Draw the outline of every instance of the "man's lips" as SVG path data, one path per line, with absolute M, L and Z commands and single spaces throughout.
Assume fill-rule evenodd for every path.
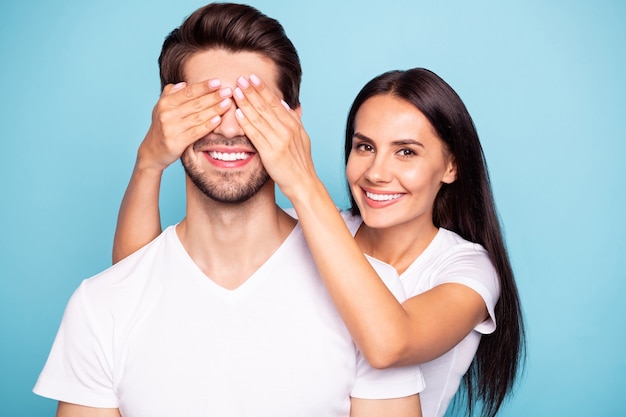
M 251 158 L 254 154 L 250 152 L 233 152 L 211 151 L 205 151 L 205 153 L 209 155 L 212 159 L 218 160 L 226 162 L 230 162 L 244 160 Z
M 219 147 L 221 148 L 210 147 L 201 151 L 210 163 L 221 168 L 238 168 L 242 167 L 251 161 L 256 154 L 248 148 L 239 147 L 233 148 Z

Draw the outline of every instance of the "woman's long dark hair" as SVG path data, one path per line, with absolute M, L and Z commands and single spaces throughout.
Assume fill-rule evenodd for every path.
M 472 416 L 478 405 L 481 417 L 494 417 L 511 391 L 525 361 L 525 333 L 519 296 L 500 226 L 496 210 L 483 151 L 472 119 L 463 102 L 453 89 L 442 79 L 431 71 L 419 67 L 405 71 L 390 71 L 375 78 L 366 84 L 356 97 L 348 116 L 345 140 L 345 160 L 346 164 L 352 148 L 355 117 L 362 104 L 373 96 L 390 94 L 414 105 L 429 121 L 454 158 L 457 169 L 457 180 L 450 184 L 443 184 L 434 202 L 433 217 L 434 225 L 454 231 L 465 239 L 482 245 L 487 251 L 500 279 L 501 294 L 495 308 L 497 327 L 493 334 L 482 336 L 476 355 L 463 381 L 466 394 L 467 414 Z M 358 206 L 351 195 L 351 210 L 353 214 L 359 214 Z

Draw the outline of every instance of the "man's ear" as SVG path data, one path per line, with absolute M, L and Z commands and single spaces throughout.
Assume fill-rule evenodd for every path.
M 456 158 L 450 157 L 447 166 L 446 171 L 443 177 L 442 178 L 442 182 L 448 184 L 450 184 L 457 180 L 457 167 L 455 159 Z

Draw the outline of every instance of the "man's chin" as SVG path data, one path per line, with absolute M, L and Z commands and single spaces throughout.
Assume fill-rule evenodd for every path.
M 226 180 L 216 183 L 211 184 L 203 178 L 195 173 L 185 169 L 188 177 L 197 190 L 209 199 L 222 204 L 234 205 L 243 203 L 251 199 L 258 194 L 269 181 L 271 179 L 264 170 L 252 178 L 245 182 L 234 182 L 229 184 Z

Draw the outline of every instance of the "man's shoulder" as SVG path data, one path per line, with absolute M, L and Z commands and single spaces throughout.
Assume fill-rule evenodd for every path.
M 99 299 L 108 301 L 112 298 L 116 299 L 120 297 L 126 298 L 135 292 L 140 291 L 151 281 L 155 281 L 155 272 L 161 269 L 157 264 L 162 262 L 169 257 L 172 246 L 176 244 L 176 235 L 174 225 L 164 231 L 156 238 L 148 244 L 122 260 L 96 275 L 84 280 L 82 284 L 83 290 L 90 299 Z

